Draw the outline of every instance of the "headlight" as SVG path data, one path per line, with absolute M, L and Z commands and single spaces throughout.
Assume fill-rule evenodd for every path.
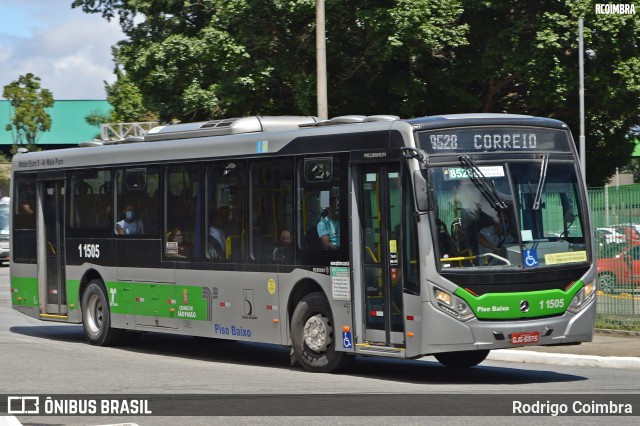
M 440 310 L 461 321 L 466 321 L 474 316 L 467 303 L 463 300 L 452 294 L 435 287 L 434 288 L 434 297 L 437 305 Z
M 567 311 L 574 313 L 578 313 L 582 308 L 590 303 L 594 299 L 596 292 L 596 285 L 594 280 L 583 287 L 574 297 Z

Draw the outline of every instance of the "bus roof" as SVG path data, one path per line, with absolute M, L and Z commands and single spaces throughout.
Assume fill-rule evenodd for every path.
M 153 129 L 143 138 L 127 141 L 96 143 L 75 148 L 27 153 L 21 150 L 13 159 L 13 171 L 31 171 L 83 167 L 92 167 L 96 165 L 148 163 L 178 160 L 194 160 L 204 158 L 247 157 L 268 154 L 283 155 L 397 148 L 412 140 L 411 134 L 415 131 L 465 126 L 506 125 L 536 126 L 566 130 L 566 124 L 552 119 L 521 115 L 475 113 L 432 116 L 404 120 L 392 115 L 363 116 L 359 115 L 343 116 L 321 121 L 311 116 L 298 117 L 294 116 L 263 117 L 259 116 L 162 126 Z M 404 143 L 401 137 L 392 135 L 394 131 L 405 136 Z
M 566 130 L 569 128 L 566 124 L 558 120 L 548 118 L 525 115 L 489 113 L 469 113 L 467 114 L 459 114 L 441 115 L 416 118 L 405 120 L 409 123 L 417 130 L 424 130 L 465 126 L 501 125 L 512 126 L 535 126 Z

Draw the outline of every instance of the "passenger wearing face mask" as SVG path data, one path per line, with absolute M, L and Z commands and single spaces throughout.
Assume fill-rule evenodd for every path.
M 120 235 L 135 235 L 144 234 L 144 227 L 142 221 L 136 217 L 136 211 L 133 205 L 128 204 L 124 210 L 125 218 L 116 224 L 117 232 Z
M 167 257 L 171 257 L 186 258 L 190 257 L 191 249 L 190 245 L 184 241 L 184 233 L 181 229 L 176 227 L 168 235 L 168 240 L 171 242 L 167 244 L 166 249 L 166 253 Z
M 338 197 L 331 197 L 327 215 L 321 218 L 317 226 L 317 231 L 321 241 L 322 245 L 325 250 L 338 250 L 340 245 L 340 228 L 339 213 L 340 215 L 339 201 Z

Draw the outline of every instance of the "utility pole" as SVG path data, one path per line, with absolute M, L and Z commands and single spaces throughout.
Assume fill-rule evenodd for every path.
M 320 119 L 328 119 L 327 81 L 326 60 L 325 16 L 325 4 L 324 0 L 316 0 L 316 45 L 317 67 L 317 114 Z
M 586 164 L 585 131 L 585 116 L 584 93 L 584 51 L 583 28 L 583 18 L 579 18 L 578 24 L 579 40 L 579 94 L 580 126 L 579 145 L 580 165 L 581 173 L 586 184 Z

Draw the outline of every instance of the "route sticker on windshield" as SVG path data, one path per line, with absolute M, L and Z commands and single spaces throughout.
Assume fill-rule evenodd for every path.
M 460 167 L 453 168 L 444 168 L 444 180 L 446 181 L 453 180 L 468 179 L 472 177 L 473 173 L 472 169 Z M 504 177 L 505 174 L 503 166 L 482 166 L 478 167 L 479 171 L 487 178 L 500 177 Z
M 587 262 L 587 251 L 576 251 L 574 252 L 567 252 L 561 253 L 545 254 L 545 263 L 548 265 L 569 263 L 582 262 Z

